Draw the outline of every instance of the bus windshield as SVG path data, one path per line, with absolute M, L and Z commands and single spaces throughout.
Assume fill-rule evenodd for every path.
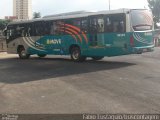
M 134 30 L 135 31 L 139 31 L 152 30 L 153 22 L 152 13 L 148 10 L 132 10 L 131 12 L 131 16 L 132 26 Z

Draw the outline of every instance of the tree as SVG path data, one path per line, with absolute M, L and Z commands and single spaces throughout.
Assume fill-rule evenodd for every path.
M 154 18 L 154 22 L 156 23 L 160 22 L 160 0 L 148 0 L 149 6 L 149 7 L 152 11 Z
M 10 21 L 8 20 L 0 20 L 0 30 L 3 30 Z
M 39 12 L 34 12 L 33 17 L 34 19 L 39 18 L 41 18 L 41 13 Z

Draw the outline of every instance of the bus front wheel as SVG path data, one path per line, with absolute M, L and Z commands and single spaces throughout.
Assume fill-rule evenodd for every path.
M 28 54 L 27 53 L 24 47 L 20 47 L 22 48 L 19 48 L 19 52 L 18 52 L 20 60 L 21 59 L 27 59 L 31 56 Z
M 71 50 L 71 59 L 76 62 L 82 62 L 86 60 L 86 57 L 85 56 L 81 56 L 81 51 L 79 47 L 73 47 Z
M 103 56 L 98 56 L 100 57 L 96 56 L 98 57 L 92 57 L 92 59 L 97 61 L 100 60 L 101 60 L 105 57 Z

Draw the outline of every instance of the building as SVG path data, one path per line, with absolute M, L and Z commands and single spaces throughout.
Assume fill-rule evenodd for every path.
M 13 0 L 13 16 L 18 16 L 16 17 L 20 20 L 25 20 L 32 19 L 32 0 Z
M 5 16 L 5 20 L 7 20 L 14 21 L 18 19 L 18 17 L 16 16 Z
M 3 20 L 5 18 L 0 16 L 0 21 L 2 19 Z

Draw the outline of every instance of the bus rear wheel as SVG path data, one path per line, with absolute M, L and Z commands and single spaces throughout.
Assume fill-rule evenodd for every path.
M 92 59 L 97 61 L 100 60 L 101 60 L 105 57 L 103 56 L 99 56 L 95 57 L 92 57 Z
M 38 57 L 42 58 L 46 57 L 46 54 L 38 54 L 37 53 Z
M 81 56 L 81 51 L 79 47 L 73 47 L 71 50 L 71 59 L 76 62 L 82 62 L 86 60 L 86 57 L 85 56 Z
M 27 59 L 31 56 L 28 54 L 27 53 L 24 47 L 20 47 L 22 48 L 19 48 L 18 55 L 19 53 L 19 58 L 22 59 Z

